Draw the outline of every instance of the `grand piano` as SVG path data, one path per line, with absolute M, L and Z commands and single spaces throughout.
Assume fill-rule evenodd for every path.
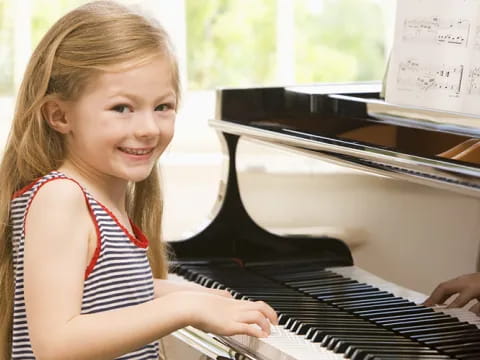
M 280 325 L 273 328 L 271 337 L 260 339 L 243 336 L 219 337 L 190 327 L 174 332 L 173 337 L 195 349 L 209 359 L 291 360 L 322 359 L 480 359 L 480 318 L 462 309 L 428 308 L 421 305 L 423 295 L 384 280 L 355 266 L 350 249 L 342 239 L 325 236 L 280 236 L 263 229 L 247 213 L 240 197 L 236 168 L 237 143 L 240 137 L 252 139 L 369 172 L 475 196 L 480 195 L 480 155 L 476 156 L 476 143 L 480 141 L 480 126 L 475 127 L 475 117 L 452 121 L 458 115 L 411 108 L 400 108 L 384 102 L 380 97 L 381 84 L 373 83 L 353 84 L 321 84 L 313 86 L 276 87 L 218 90 L 216 116 L 210 123 L 218 132 L 229 160 L 227 177 L 222 180 L 221 193 L 211 222 L 201 232 L 187 239 L 170 243 L 175 257 L 171 270 L 171 277 L 179 281 L 191 281 L 209 287 L 229 290 L 235 297 L 268 302 L 280 314 Z

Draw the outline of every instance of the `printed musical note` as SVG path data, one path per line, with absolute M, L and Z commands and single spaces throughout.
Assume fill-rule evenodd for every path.
M 480 51 L 480 26 L 477 26 L 476 29 L 474 39 L 474 48 L 476 51 Z
M 404 42 L 421 42 L 434 43 L 438 45 L 442 45 L 467 46 L 471 27 L 470 21 L 462 19 L 455 20 L 447 19 L 441 19 L 437 17 L 424 18 L 418 17 L 416 18 L 405 19 L 403 27 L 403 34 L 402 38 Z
M 470 70 L 468 76 L 468 94 L 471 95 L 480 95 L 480 66 L 473 66 Z
M 407 91 L 439 92 L 446 93 L 451 97 L 456 97 L 460 96 L 464 66 L 462 65 L 442 65 L 420 64 L 416 59 L 410 59 L 404 62 L 400 62 L 397 74 L 397 89 Z
M 409 106 L 476 115 L 480 117 L 480 0 L 399 0 L 397 3 L 395 32 L 385 85 L 385 98 L 387 102 L 404 106 Z

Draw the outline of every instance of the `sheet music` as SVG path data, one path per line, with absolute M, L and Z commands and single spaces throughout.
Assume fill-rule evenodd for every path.
M 388 70 L 386 86 L 386 101 L 393 104 L 480 115 L 480 0 L 398 0 L 397 7 L 395 37 Z

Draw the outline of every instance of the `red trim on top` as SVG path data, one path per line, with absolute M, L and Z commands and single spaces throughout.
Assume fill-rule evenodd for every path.
M 33 187 L 42 177 L 40 177 L 36 179 L 31 183 L 16 191 L 12 196 L 12 200 L 22 195 Z
M 93 270 L 97 262 L 98 258 L 100 254 L 101 246 L 101 237 L 99 227 L 92 209 L 89 203 L 86 193 L 84 189 L 80 183 L 74 179 L 66 176 L 65 174 L 58 172 L 60 175 L 59 177 L 48 180 L 48 181 L 56 179 L 64 179 L 69 180 L 73 182 L 78 185 L 84 197 L 89 213 L 94 225 L 97 237 L 97 244 L 94 252 L 92 258 L 86 268 L 84 276 L 85 281 Z
M 93 270 L 96 264 L 100 254 L 101 246 L 101 236 L 99 227 L 89 203 L 87 198 L 87 204 L 89 211 L 89 213 L 91 217 L 94 224 L 97 237 L 97 244 L 93 255 L 87 267 L 85 272 L 84 279 L 86 280 L 90 274 Z M 76 181 L 74 180 L 72 179 L 72 181 Z
M 35 197 L 40 189 L 46 184 L 54 180 L 60 179 L 64 179 L 63 178 L 57 177 L 56 178 L 52 178 L 45 181 L 41 184 L 38 187 L 34 193 L 33 193 L 31 198 L 30 199 L 26 209 L 24 219 L 26 220 L 30 207 Z M 23 227 L 24 237 L 26 234 L 26 221 L 24 221 Z M 30 188 L 34 186 L 36 183 L 36 182 L 33 184 L 31 184 Z
M 58 172 L 59 176 L 51 178 L 45 181 L 39 185 L 35 192 L 30 199 L 25 212 L 25 220 L 29 210 L 34 198 L 42 186 L 54 180 L 68 180 L 73 182 L 79 186 L 85 199 L 86 204 L 90 215 L 94 224 L 97 236 L 97 245 L 93 255 L 85 271 L 84 279 L 86 279 L 92 271 L 98 259 L 100 253 L 101 245 L 101 239 L 100 234 L 99 227 L 89 203 L 85 192 L 82 186 L 75 180 L 66 176 Z M 31 188 L 37 183 L 40 178 L 39 178 L 32 183 L 28 185 L 14 194 L 20 194 L 18 196 L 22 194 Z M 25 237 L 26 231 L 26 222 L 24 222 L 23 231 Z
M 136 241 L 135 244 L 140 247 L 145 248 L 147 248 L 149 244 L 149 240 L 148 239 L 141 229 L 135 224 L 134 224 L 132 220 L 129 219 L 133 231 L 136 237 Z
M 114 214 L 104 205 L 97 200 L 97 202 L 109 216 L 113 217 L 112 218 L 127 236 L 133 244 L 141 248 L 148 248 L 148 240 L 141 230 L 129 219 L 130 224 L 135 235 L 132 235 L 128 229 L 123 226 Z

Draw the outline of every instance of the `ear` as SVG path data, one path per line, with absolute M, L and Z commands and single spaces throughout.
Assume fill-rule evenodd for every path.
M 67 118 L 66 113 L 67 107 L 65 103 L 58 99 L 49 99 L 43 106 L 42 111 L 49 126 L 55 130 L 63 134 L 67 134 L 70 130 L 70 124 Z

